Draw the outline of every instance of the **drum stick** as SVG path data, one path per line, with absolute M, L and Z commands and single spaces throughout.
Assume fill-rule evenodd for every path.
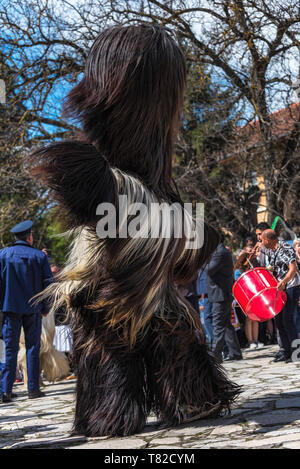
M 259 241 L 252 249 L 249 254 L 248 259 L 247 257 L 247 262 L 250 264 L 251 268 L 252 269 L 253 269 L 253 265 L 251 264 L 250 259 L 252 259 L 256 254 L 257 247 L 261 245 L 260 244 Z

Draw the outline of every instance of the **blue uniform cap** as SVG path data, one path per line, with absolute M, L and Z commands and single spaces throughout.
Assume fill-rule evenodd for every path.
M 19 234 L 24 233 L 31 230 L 33 223 L 31 220 L 26 220 L 28 221 L 24 221 L 14 226 L 10 231 L 11 233 L 15 234 Z

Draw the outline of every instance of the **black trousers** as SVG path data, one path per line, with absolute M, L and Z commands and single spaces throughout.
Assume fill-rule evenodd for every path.
M 216 358 L 219 362 L 222 362 L 222 350 L 226 342 L 229 352 L 229 357 L 238 357 L 242 356 L 240 347 L 236 332 L 231 322 L 232 300 L 227 301 L 217 302 L 212 303 L 212 310 L 213 326 L 214 334 L 213 351 Z
M 292 344 L 295 339 L 297 339 L 297 333 L 295 321 L 295 310 L 297 310 L 297 302 L 298 300 L 295 294 L 297 290 L 297 287 L 291 287 L 286 290 L 287 300 L 285 306 L 281 312 L 275 317 L 275 323 L 279 333 L 280 339 L 286 358 L 290 358 L 292 353 Z

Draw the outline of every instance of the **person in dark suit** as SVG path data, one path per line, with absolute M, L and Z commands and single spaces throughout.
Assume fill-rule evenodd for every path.
M 12 390 L 15 378 L 21 328 L 23 327 L 25 338 L 28 380 L 28 398 L 35 398 L 45 395 L 39 390 L 40 365 L 39 358 L 42 321 L 42 315 L 47 313 L 44 303 L 35 304 L 31 301 L 32 297 L 41 292 L 53 278 L 46 254 L 37 249 L 33 248 L 32 221 L 28 220 L 15 226 L 11 231 L 17 237 L 14 245 L 0 250 L 0 309 L 4 314 L 2 331 L 5 344 L 6 358 L 2 375 L 2 389 L 1 402 L 10 402 L 14 396 Z
M 212 304 L 212 315 L 214 335 L 213 350 L 215 356 L 219 362 L 222 362 L 222 351 L 225 344 L 226 344 L 229 352 L 228 359 L 233 360 L 237 360 L 242 359 L 242 354 L 236 333 L 231 321 L 232 303 L 233 299 L 232 294 L 232 287 L 234 282 L 233 277 L 233 260 L 230 252 L 221 242 L 213 254 L 206 268 L 206 279 L 208 299 Z

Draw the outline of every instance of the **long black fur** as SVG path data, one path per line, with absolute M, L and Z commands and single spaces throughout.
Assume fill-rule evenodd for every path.
M 52 144 L 46 147 L 37 150 L 31 154 L 32 166 L 32 174 L 39 178 L 51 191 L 53 199 L 58 202 L 63 213 L 60 213 L 60 218 L 64 221 L 67 226 L 72 227 L 94 225 L 97 220 L 96 210 L 99 203 L 108 202 L 117 205 L 115 182 L 109 165 L 105 157 L 101 156 L 93 145 L 79 141 L 65 141 Z

